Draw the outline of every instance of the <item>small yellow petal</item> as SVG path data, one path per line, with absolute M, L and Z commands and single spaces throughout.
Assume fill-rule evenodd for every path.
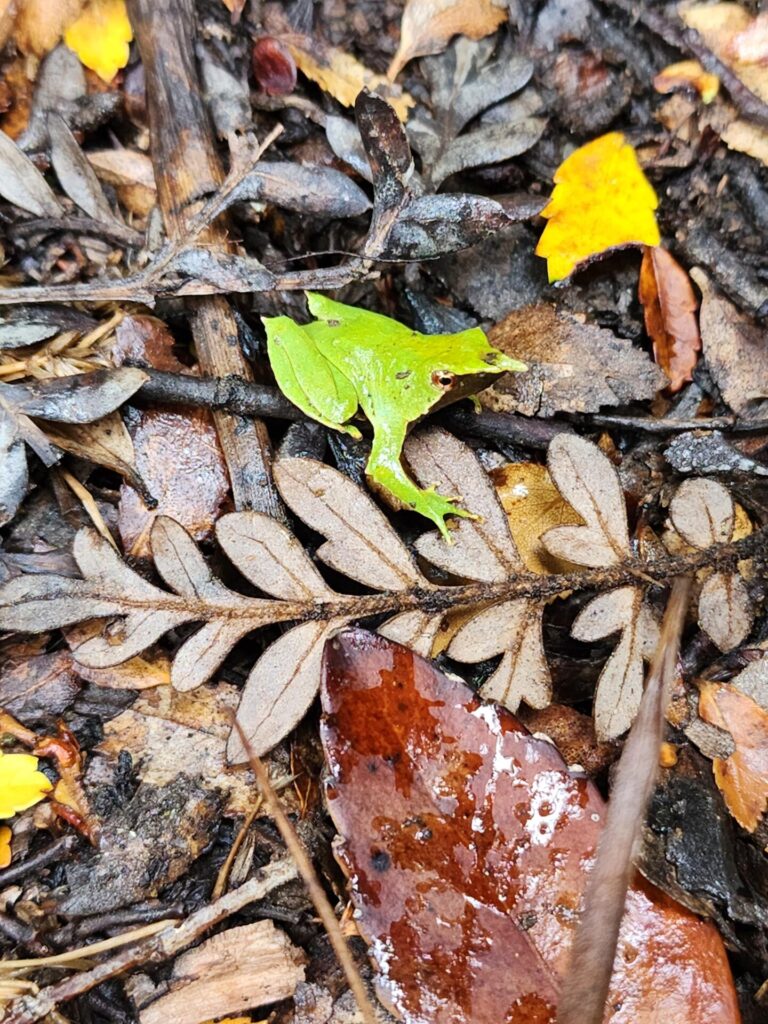
M 0 818 L 9 818 L 39 802 L 53 786 L 43 773 L 37 770 L 38 758 L 29 754 L 0 754 Z
M 12 831 L 8 826 L 0 826 L 0 869 L 6 868 L 10 865 L 12 857 L 11 849 Z
M 79 17 L 67 30 L 64 35 L 65 44 L 76 53 L 84 65 L 94 71 L 106 82 L 110 82 L 118 71 L 127 64 L 129 57 L 129 44 L 133 36 L 124 0 L 90 0 Z
M 568 276 L 582 263 L 613 248 L 629 245 L 659 245 L 660 235 L 654 212 L 658 204 L 655 192 L 643 173 L 634 151 L 621 133 L 613 132 L 598 138 L 576 150 L 559 167 L 554 177 L 555 187 L 549 202 L 542 214 L 548 221 L 535 252 L 547 259 L 549 280 L 556 281 Z

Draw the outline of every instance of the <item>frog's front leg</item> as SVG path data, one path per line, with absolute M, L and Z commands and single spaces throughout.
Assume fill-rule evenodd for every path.
M 444 520 L 444 516 L 451 515 L 469 518 L 475 518 L 471 513 L 455 504 L 458 498 L 449 498 L 437 493 L 434 488 L 422 489 L 407 475 L 401 463 L 402 450 L 407 430 L 398 428 L 381 428 L 374 423 L 374 436 L 371 453 L 366 466 L 366 473 L 373 481 L 394 495 L 406 507 L 423 515 L 436 524 L 447 541 L 451 543 L 451 537 Z

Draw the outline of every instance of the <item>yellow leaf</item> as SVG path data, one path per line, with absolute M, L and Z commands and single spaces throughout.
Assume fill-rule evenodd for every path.
M 124 0 L 90 0 L 77 20 L 69 26 L 64 35 L 65 44 L 76 53 L 84 65 L 94 71 L 106 82 L 110 82 L 118 71 L 127 64 L 129 57 L 129 44 L 133 36 Z
M 53 786 L 43 773 L 37 770 L 38 758 L 29 754 L 0 754 L 0 818 L 9 818 L 39 802 Z
M 335 47 L 328 46 L 310 38 L 293 35 L 284 40 L 299 70 L 344 106 L 352 107 L 359 93 L 364 89 L 380 94 L 395 110 L 401 121 L 407 121 L 409 107 L 415 106 L 413 98 L 397 86 L 390 83 L 382 76 L 375 74 L 353 56 Z
M 567 277 L 581 264 L 612 249 L 629 245 L 659 245 L 660 235 L 654 212 L 658 204 L 655 192 L 643 173 L 634 151 L 621 133 L 613 132 L 595 139 L 576 150 L 560 166 L 554 176 L 555 187 L 549 202 L 542 214 L 548 221 L 535 252 L 547 260 L 550 283 Z
M 0 826 L 0 869 L 6 868 L 10 865 L 12 857 L 11 848 L 12 830 L 7 826 Z
M 514 463 L 497 468 L 490 473 L 507 517 L 514 542 L 525 565 L 530 571 L 542 574 L 570 572 L 580 568 L 572 563 L 549 554 L 540 541 L 541 536 L 554 527 L 566 525 L 583 525 L 583 520 L 561 496 L 554 484 L 545 466 L 532 463 Z

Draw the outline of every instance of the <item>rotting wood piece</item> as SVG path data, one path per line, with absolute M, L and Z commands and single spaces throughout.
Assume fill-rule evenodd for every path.
M 129 0 L 129 13 L 144 68 L 151 131 L 152 155 L 158 189 L 158 198 L 169 237 L 173 240 L 184 238 L 188 222 L 204 200 L 220 186 L 223 175 L 202 96 L 194 56 L 195 17 L 193 0 Z M 217 411 L 214 417 L 230 476 L 236 508 L 253 509 L 283 519 L 282 504 L 272 481 L 270 441 L 264 423 Z M 252 381 L 253 376 L 240 348 L 236 320 L 225 296 L 211 296 L 189 301 L 190 323 L 199 361 L 204 373 L 216 376 L 238 375 Z M 209 247 L 227 248 L 226 228 L 220 220 L 199 234 L 199 242 Z

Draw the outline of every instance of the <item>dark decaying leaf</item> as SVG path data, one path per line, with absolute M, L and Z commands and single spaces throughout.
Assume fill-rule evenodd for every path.
M 89 423 L 104 416 L 127 400 L 146 381 L 146 374 L 139 369 L 122 368 L 110 371 L 102 370 L 67 378 L 60 378 L 13 385 L 0 383 L 0 461 L 3 470 L 0 476 L 0 522 L 3 526 L 14 517 L 26 492 L 28 477 L 25 444 L 32 448 L 45 465 L 54 466 L 61 454 L 29 416 L 66 423 Z
M 172 260 L 171 268 L 181 276 L 190 279 L 176 292 L 183 295 L 185 290 L 194 295 L 196 283 L 211 284 L 225 291 L 258 291 L 271 289 L 274 285 L 274 277 L 257 258 L 224 252 L 218 252 L 204 247 L 192 247 L 183 251 Z
M 508 374 L 481 394 L 480 399 L 485 406 L 497 411 L 514 411 L 548 418 L 560 411 L 593 412 L 604 406 L 612 406 L 651 397 L 666 384 L 666 377 L 642 350 L 604 328 L 584 323 L 568 314 L 559 312 L 552 306 L 542 304 L 515 310 L 489 331 L 489 339 L 494 346 L 528 364 L 530 370 L 524 374 Z
M 443 53 L 424 62 L 431 88 L 432 114 L 422 110 L 409 122 L 408 131 L 412 144 L 422 157 L 425 178 L 433 189 L 449 176 L 460 171 L 512 158 L 530 149 L 540 138 L 546 123 L 544 119 L 527 115 L 523 110 L 517 118 L 508 115 L 500 124 L 482 124 L 465 134 L 459 135 L 469 122 L 488 108 L 523 88 L 531 78 L 534 66 L 528 58 L 511 53 L 506 49 L 493 60 L 493 42 L 489 40 L 474 43 L 465 38 L 459 38 Z
M 356 112 L 363 146 L 369 162 L 375 197 L 371 227 L 365 246 L 365 255 L 383 259 L 431 259 L 472 245 L 516 221 L 536 216 L 540 208 L 538 203 L 519 199 L 507 206 L 491 198 L 463 193 L 436 195 L 422 195 L 422 185 L 414 170 L 408 138 L 394 110 L 381 98 L 362 93 L 356 102 Z M 360 157 L 350 132 L 337 125 L 329 129 L 329 141 L 334 137 L 343 157 L 356 164 Z M 500 126 L 492 126 L 494 133 Z
M 221 798 L 213 789 L 206 789 L 195 779 L 182 774 L 162 788 L 146 784 L 139 787 L 128 804 L 116 812 L 104 825 L 99 849 L 68 864 L 66 868 L 69 893 L 60 903 L 61 912 L 75 917 L 107 912 L 157 895 L 159 891 L 184 874 L 213 838 L 220 813 Z
M 64 649 L 53 653 L 34 655 L 16 660 L 12 659 L 4 664 L 0 684 L 0 706 L 25 724 L 31 725 L 39 721 L 45 721 L 62 712 L 68 707 L 81 688 L 81 684 L 76 674 L 71 654 Z
M 10 349 L 30 345 L 66 331 L 86 332 L 95 327 L 97 322 L 94 318 L 80 311 L 59 305 L 20 306 L 3 312 L 0 316 L 0 349 Z
M 333 168 L 261 160 L 257 165 L 232 192 L 226 204 L 247 200 L 271 203 L 297 212 L 334 218 L 358 216 L 370 209 L 370 201 L 363 190 L 346 175 Z
M 0 398 L 13 409 L 26 415 L 62 423 L 90 423 L 113 411 L 129 399 L 141 387 L 148 375 L 139 368 L 123 367 L 112 370 L 98 370 L 84 374 L 11 385 L 0 383 Z
M 328 790 L 329 808 L 344 841 L 339 855 L 350 880 L 359 925 L 375 962 L 380 998 L 408 1024 L 555 1024 L 560 985 L 606 808 L 598 790 L 582 776 L 571 774 L 551 743 L 532 737 L 514 717 L 494 705 L 484 705 L 462 681 L 445 676 L 407 649 L 361 630 L 346 630 L 328 643 L 324 664 L 322 737 L 331 772 Z M 680 907 L 637 876 L 628 894 L 605 1020 L 606 1024 L 630 1024 L 659 1017 L 680 1024 L 735 1024 L 741 1018 L 722 940 L 713 926 Z
M 359 94 L 355 103 L 355 114 L 358 128 L 370 167 L 374 190 L 374 204 L 369 233 L 365 246 L 365 255 L 376 256 L 386 243 L 390 232 L 400 213 L 408 204 L 413 194 L 414 164 L 406 134 L 394 109 L 382 98 L 364 91 Z
M 51 148 L 51 160 L 60 184 L 69 197 L 85 212 L 94 219 L 105 223 L 114 222 L 116 218 L 104 194 L 100 182 L 69 127 L 59 114 L 51 113 L 48 116 L 48 131 Z
M 9 202 L 27 212 L 40 217 L 61 217 L 62 208 L 44 177 L 31 160 L 5 132 L 0 132 L 0 195 Z

